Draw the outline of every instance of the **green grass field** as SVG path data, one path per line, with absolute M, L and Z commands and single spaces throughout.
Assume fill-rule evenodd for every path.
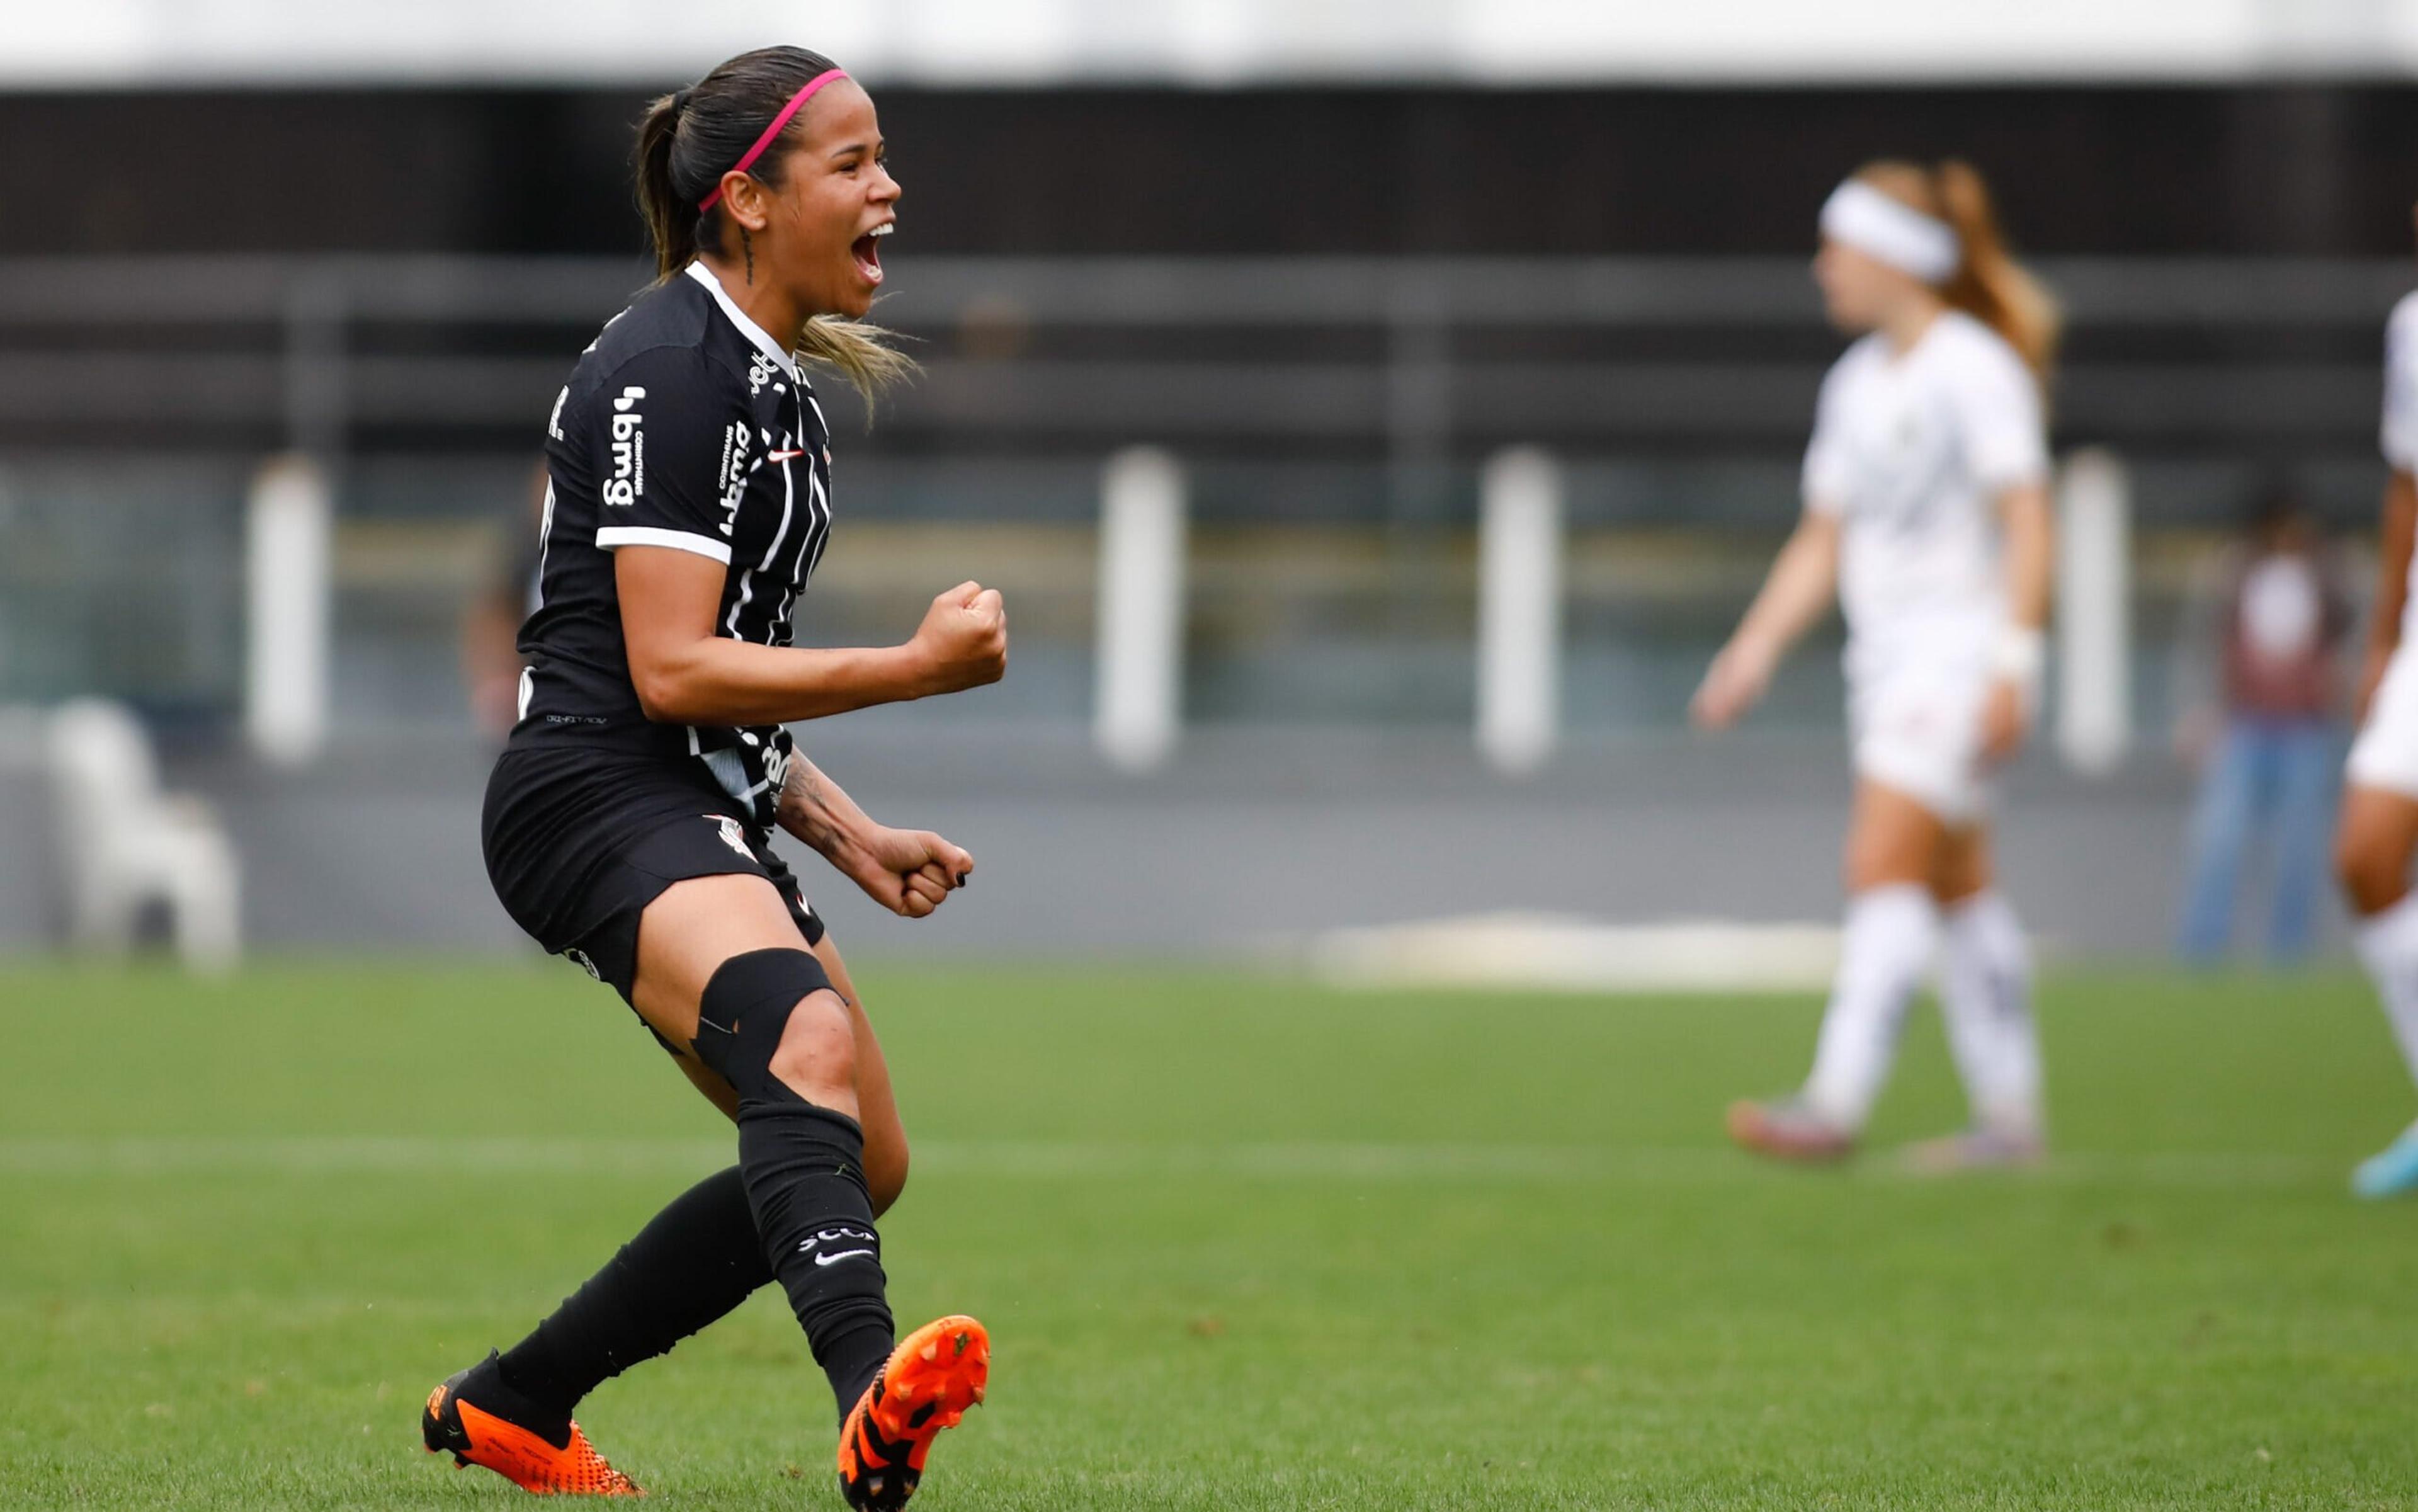
M 1872 1161 L 1842 1172 L 1770 1171 L 1722 1147 L 1724 1101 L 1793 1083 L 1809 1053 L 1814 1001 L 1339 994 L 1279 980 L 1168 973 L 927 970 L 868 966 L 859 973 L 896 1069 L 918 1168 L 884 1231 L 901 1321 L 963 1308 L 990 1322 L 998 1350 L 990 1405 L 940 1444 L 919 1508 L 2407 1506 L 2418 1502 L 2418 1206 L 2358 1206 L 2344 1196 L 2346 1168 L 2410 1116 L 2412 1098 L 2380 1017 L 2353 979 L 2061 975 L 2043 993 L 2058 1160 L 2032 1175 L 1923 1182 Z M 609 995 L 569 969 L 350 963 L 254 970 L 230 982 L 16 966 L 0 976 L 0 1507 L 503 1507 L 521 1493 L 419 1452 L 415 1411 L 432 1382 L 521 1332 L 686 1180 L 727 1159 L 728 1138 Z M 771 1291 L 712 1331 L 603 1389 L 581 1414 L 598 1443 L 667 1507 L 832 1507 L 829 1395 Z M 1882 1143 L 1947 1127 L 1960 1108 L 1927 1011 L 1876 1129 Z

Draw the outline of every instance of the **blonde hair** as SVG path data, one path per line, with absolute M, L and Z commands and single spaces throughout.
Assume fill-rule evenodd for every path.
M 2062 314 L 2053 296 L 2009 252 L 1987 186 L 1978 170 L 1961 160 L 1948 160 L 1930 167 L 1900 160 L 1875 161 L 1859 169 L 1852 177 L 1916 210 L 1943 221 L 1956 233 L 1960 245 L 1959 265 L 1939 290 L 1944 302 L 1990 327 L 2014 349 L 2044 388 L 2050 378 L 2061 333 Z
M 746 53 L 724 62 L 693 85 L 651 101 L 637 129 L 635 192 L 656 252 L 659 283 L 672 280 L 701 251 L 721 251 L 722 216 L 719 209 L 700 210 L 698 203 L 804 84 L 834 67 L 830 58 L 795 47 L 775 47 Z M 838 370 L 872 404 L 881 390 L 919 371 L 912 359 L 887 344 L 897 334 L 869 323 L 819 315 L 810 318 L 797 344 L 797 356 Z M 783 164 L 778 152 L 760 158 L 751 175 L 769 185 L 778 186 Z M 788 131 L 803 130 L 794 119 Z
M 809 318 L 797 344 L 798 358 L 823 364 L 839 371 L 865 398 L 869 417 L 878 396 L 894 384 L 911 378 L 921 371 L 918 363 L 888 343 L 903 338 L 889 328 L 867 322 L 820 315 Z

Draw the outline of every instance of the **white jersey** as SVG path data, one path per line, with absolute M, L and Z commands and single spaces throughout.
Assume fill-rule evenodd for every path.
M 2387 324 L 2384 384 L 2380 442 L 2384 460 L 2396 471 L 2418 477 L 2418 292 L 2405 296 L 2394 308 Z M 2405 647 L 2418 638 L 2418 592 L 2406 599 L 2400 642 Z M 2412 554 L 2411 581 L 2418 584 L 2418 554 Z
M 2005 617 L 1997 499 L 2009 487 L 2045 481 L 2049 462 L 2036 382 L 2012 346 L 1979 320 L 1951 310 L 1936 318 L 1912 349 L 1899 355 L 1878 332 L 1857 341 L 1825 378 L 1802 475 L 1806 508 L 1842 521 L 1841 600 L 1850 633 L 1847 665 L 1852 680 L 1864 681 L 1911 663 L 1978 662 Z

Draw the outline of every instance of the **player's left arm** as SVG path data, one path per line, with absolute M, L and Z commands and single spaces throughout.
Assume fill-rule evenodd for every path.
M 1989 761 L 2004 761 L 2019 749 L 2037 709 L 2045 658 L 2045 627 L 2051 594 L 2054 548 L 2054 515 L 2046 481 L 2035 480 L 2006 488 L 1997 496 L 2007 619 L 1992 647 L 1992 686 L 1983 710 L 1982 753 Z
M 953 890 L 966 884 L 974 863 L 971 854 L 934 832 L 889 828 L 872 819 L 847 793 L 800 752 L 789 756 L 776 815 L 780 827 L 819 853 L 888 910 L 911 918 L 927 917 Z

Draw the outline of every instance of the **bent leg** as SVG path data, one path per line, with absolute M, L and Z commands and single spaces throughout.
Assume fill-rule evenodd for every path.
M 1803 1097 L 1814 1113 L 1844 1132 L 1860 1129 L 1891 1066 L 1908 1005 L 1936 947 L 1940 922 L 1929 881 L 1946 832 L 1939 819 L 1913 797 L 1865 778 L 1859 783 L 1844 870 L 1849 893 L 1840 963 Z
M 2418 797 L 2354 782 L 2346 792 L 2336 828 L 2335 861 L 2337 876 L 2354 913 L 2362 920 L 2374 920 L 2403 901 L 2409 891 L 2408 872 L 2413 852 L 2418 852 Z
M 528 1336 L 499 1356 L 505 1381 L 542 1420 L 564 1420 L 594 1387 L 727 1315 L 774 1276 L 738 1165 L 677 1197 Z M 641 918 L 641 974 L 631 997 L 696 1088 L 731 1121 L 740 1115 L 739 1089 L 696 1057 L 696 1010 L 722 948 L 783 937 L 803 947 L 788 909 L 759 909 L 761 884 L 744 875 L 676 883 L 671 909 Z M 829 936 L 814 951 L 845 1007 L 857 1085 L 847 1096 L 864 1119 L 864 1174 L 876 1217 L 893 1202 L 907 1180 L 907 1145 L 880 1047 Z M 788 1062 L 807 1085 L 831 1079 L 799 1034 Z M 739 927 L 727 936 L 698 924 L 697 913 Z
M 741 1173 L 764 1257 L 786 1293 L 845 1414 L 880 1368 L 894 1343 L 859 1113 L 856 1015 L 799 934 L 779 894 L 760 877 L 699 878 L 666 890 L 641 918 L 634 1001 L 661 1033 L 692 1052 L 736 1092 Z
M 2360 916 L 2353 934 L 2357 951 L 2374 984 L 2414 1077 L 2418 1077 L 2418 897 L 2409 893 L 2406 878 L 2413 850 L 2418 850 L 2418 799 L 2381 788 L 2353 785 L 2344 802 L 2337 841 L 2337 865 L 2346 893 Z
M 813 951 L 847 1006 L 852 1029 L 858 1117 L 865 1136 L 865 1174 L 877 1218 L 896 1201 L 906 1183 L 910 1164 L 909 1147 L 881 1046 L 834 939 L 827 932 Z
M 566 1423 L 578 1402 L 602 1382 L 659 1354 L 730 1312 L 774 1276 L 760 1242 L 739 1168 L 732 1167 L 705 1179 L 668 1203 L 624 1246 L 528 1336 L 496 1361 L 504 1382 L 540 1421 Z M 739 1099 L 728 1082 L 695 1058 L 695 1000 L 683 1006 L 658 971 L 649 977 L 644 948 L 650 922 L 658 947 L 670 930 L 651 907 L 641 918 L 641 969 L 633 1002 L 702 1094 L 735 1120 Z M 768 928 L 773 921 L 747 911 L 745 890 L 727 884 L 761 881 L 751 878 L 707 878 L 677 884 L 665 893 L 705 894 L 750 931 Z M 785 909 L 778 923 L 801 945 Z
M 731 1312 L 773 1276 L 761 1250 L 738 1167 L 711 1175 L 665 1207 L 606 1264 L 497 1362 L 504 1380 L 545 1419 L 567 1422 L 578 1402 L 600 1383 L 635 1365 L 668 1352 L 676 1344 Z
M 2031 958 L 2024 929 L 2012 905 L 1995 887 L 1990 832 L 1978 824 L 1948 836 L 1935 877 L 1935 894 L 1942 907 L 1944 947 L 1939 995 L 1950 1045 L 1978 1125 L 1988 1131 L 2035 1140 L 2043 1124 L 2040 1099 L 2041 1060 L 2031 998 Z
M 2418 799 L 2395 789 L 2363 784 L 2356 754 L 2337 836 L 2337 865 L 2346 893 L 2358 915 L 2353 939 L 2413 1077 L 2418 1077 L 2418 895 L 2409 893 L 2406 878 L 2413 849 L 2418 849 Z M 2383 1198 L 2418 1190 L 2418 1124 L 2414 1124 L 2394 1143 L 2355 1168 L 2351 1186 L 2362 1197 Z

